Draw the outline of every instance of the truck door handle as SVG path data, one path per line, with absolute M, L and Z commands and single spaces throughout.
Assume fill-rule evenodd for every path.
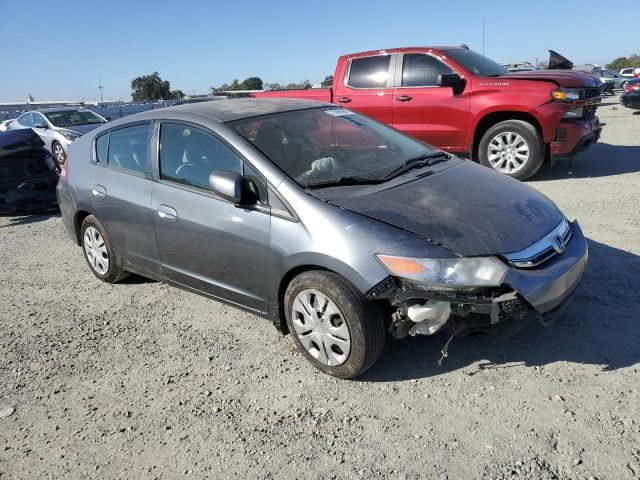
M 91 191 L 92 196 L 99 198 L 105 198 L 106 196 L 106 190 L 104 186 L 100 185 L 94 185 Z
M 352 101 L 352 99 L 348 97 L 343 97 L 338 100 L 341 103 L 348 103 Z
M 160 218 L 167 221 L 174 222 L 178 220 L 178 215 L 177 211 L 173 208 L 164 204 L 159 206 L 157 213 Z
M 414 99 L 410 96 L 406 95 L 402 95 L 395 98 L 395 100 L 402 102 L 412 101 L 410 100 Z

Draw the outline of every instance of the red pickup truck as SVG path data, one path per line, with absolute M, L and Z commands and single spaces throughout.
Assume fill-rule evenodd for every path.
M 585 149 L 598 140 L 602 129 L 595 111 L 601 100 L 601 81 L 588 73 L 568 70 L 543 70 L 511 73 L 495 62 L 463 46 L 459 47 L 423 47 L 382 50 L 346 55 L 339 58 L 332 88 L 301 90 L 267 91 L 253 94 L 257 97 L 293 97 L 336 103 L 374 118 L 446 151 L 471 157 L 484 165 L 521 180 L 531 177 L 546 160 L 556 156 L 570 156 Z

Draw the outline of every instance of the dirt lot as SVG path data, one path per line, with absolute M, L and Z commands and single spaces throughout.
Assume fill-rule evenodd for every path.
M 570 171 L 566 160 L 545 171 L 529 184 L 551 197 L 571 218 L 578 218 L 589 240 L 591 258 L 586 277 L 565 316 L 549 329 L 535 324 L 506 343 L 496 345 L 487 337 L 455 339 L 443 367 L 436 365 L 444 336 L 388 340 L 382 360 L 359 381 L 340 381 L 318 373 L 294 349 L 290 337 L 280 337 L 267 321 L 163 284 L 136 278 L 115 286 L 104 285 L 92 276 L 79 250 L 66 237 L 59 216 L 0 217 L 0 478 L 385 478 L 570 478 L 625 479 L 640 478 L 640 181 L 640 114 L 617 107 L 615 98 L 599 110 L 606 125 L 601 143 L 575 159 Z

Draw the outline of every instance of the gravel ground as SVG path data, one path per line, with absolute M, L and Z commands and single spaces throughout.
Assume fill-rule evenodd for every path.
M 290 337 L 280 337 L 267 321 L 178 289 L 136 277 L 116 286 L 102 284 L 89 271 L 79 249 L 66 238 L 59 216 L 0 217 L 0 479 L 9 478 L 410 478 L 640 479 L 640 299 L 640 114 L 616 106 L 615 97 L 599 110 L 605 129 L 601 142 L 576 158 L 570 169 L 564 159 L 529 183 L 552 198 L 570 218 L 578 218 L 589 241 L 591 260 L 585 279 L 565 316 L 549 329 L 535 324 L 501 345 L 481 336 L 454 340 L 442 368 L 437 363 L 445 339 L 442 335 L 388 341 L 381 361 L 358 381 L 341 381 L 318 373 L 295 351 Z

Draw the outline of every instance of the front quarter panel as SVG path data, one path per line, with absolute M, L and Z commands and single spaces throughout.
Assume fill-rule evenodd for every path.
M 302 191 L 285 179 L 277 188 L 296 212 L 300 220 L 293 222 L 272 216 L 272 232 L 271 245 L 274 258 L 274 287 L 292 269 L 302 266 L 315 266 L 332 270 L 342 275 L 363 293 L 390 275 L 374 257 L 378 253 L 402 256 L 442 258 L 454 256 L 450 252 L 443 248 L 430 243 L 416 235 L 359 214 L 335 206 L 317 199 Z

